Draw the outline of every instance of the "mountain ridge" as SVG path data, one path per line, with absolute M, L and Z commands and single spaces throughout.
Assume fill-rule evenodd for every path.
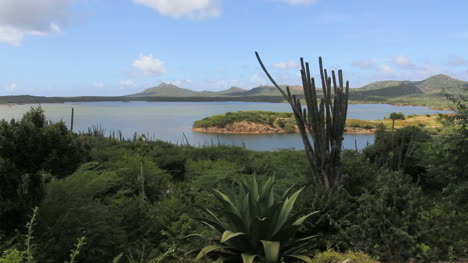
M 354 88 L 350 89 L 352 97 L 366 98 L 367 97 L 395 97 L 419 94 L 433 94 L 442 93 L 445 88 L 456 92 L 457 89 L 461 89 L 468 88 L 468 81 L 459 80 L 443 74 L 438 74 L 420 81 L 414 81 L 402 80 L 404 81 L 392 80 L 378 81 L 370 83 L 360 88 Z M 139 93 L 126 95 L 132 97 L 209 97 L 230 96 L 234 97 L 263 96 L 281 96 L 280 92 L 273 86 L 269 85 L 261 85 L 248 90 L 237 87 L 232 87 L 228 89 L 219 91 L 196 91 L 179 87 L 175 85 L 162 82 L 162 83 L 155 87 L 149 88 Z M 303 95 L 303 90 L 302 86 L 296 85 L 279 85 L 284 89 L 289 86 L 292 94 Z M 318 89 L 319 95 L 322 91 Z

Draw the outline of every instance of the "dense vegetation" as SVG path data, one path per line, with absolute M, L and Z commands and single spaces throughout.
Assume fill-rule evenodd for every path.
M 322 263 L 331 262 L 425 262 L 454 261 L 468 256 L 468 163 L 468 101 L 465 96 L 450 97 L 456 114 L 442 117 L 443 129 L 435 138 L 416 125 L 396 130 L 378 129 L 375 143 L 362 151 L 345 150 L 341 156 L 345 182 L 333 191 L 312 182 L 307 159 L 303 151 L 284 150 L 272 152 L 256 152 L 237 147 L 222 146 L 197 148 L 175 145 L 159 141 L 148 141 L 141 137 L 134 141 L 120 141 L 99 136 L 73 134 L 61 123 L 49 123 L 40 108 L 33 109 L 20 120 L 2 121 L 0 127 L 0 263 L 25 262 L 192 262 L 203 247 L 233 245 L 221 242 L 224 232 L 229 229 L 224 241 L 235 241 L 246 236 L 265 241 L 250 243 L 249 254 L 239 256 L 246 262 L 270 258 L 263 252 L 276 251 L 285 256 L 287 251 L 278 249 L 276 241 L 292 242 L 307 241 L 298 251 L 301 260 L 311 257 L 312 262 Z M 258 227 L 241 230 L 236 212 L 249 210 L 256 206 L 255 213 L 242 212 L 243 218 L 256 222 L 269 220 L 268 213 L 281 213 L 286 208 L 284 215 L 287 238 L 283 236 L 267 240 L 268 228 Z M 263 196 L 275 196 L 278 209 L 271 209 Z M 27 224 L 35 206 L 39 208 L 32 224 Z M 267 191 L 272 182 L 275 176 L 275 191 Z M 296 262 L 290 258 L 284 257 L 285 262 Z M 213 220 L 224 227 L 218 229 Z M 244 251 L 234 246 L 235 251 Z
M 229 112 L 225 114 L 215 115 L 193 122 L 193 128 L 203 128 L 214 127 L 223 128 L 227 125 L 243 121 L 258 124 L 262 124 L 270 126 L 274 128 L 280 128 L 287 132 L 291 133 L 296 132 L 295 126 L 296 122 L 292 113 L 284 112 L 254 111 L 240 111 L 236 112 Z M 368 120 L 348 119 L 346 122 L 346 126 L 351 132 L 352 128 L 375 129 L 382 125 L 389 130 L 393 127 L 398 128 L 402 128 L 408 126 L 418 126 L 432 133 L 436 133 L 440 131 L 441 124 L 438 120 L 442 117 L 438 115 L 411 115 L 405 116 L 401 113 L 394 112 L 382 120 Z

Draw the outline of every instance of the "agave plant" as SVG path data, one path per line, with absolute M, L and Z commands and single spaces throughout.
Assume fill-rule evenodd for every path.
M 246 263 L 259 262 L 272 263 L 298 261 L 312 262 L 304 253 L 315 236 L 296 238 L 295 234 L 305 220 L 317 212 L 313 212 L 301 217 L 291 214 L 294 205 L 296 200 L 303 189 L 298 190 L 287 198 L 290 187 L 282 196 L 276 196 L 273 190 L 274 186 L 274 178 L 270 178 L 264 183 L 258 183 L 255 177 L 250 180 L 241 182 L 239 191 L 226 194 L 214 189 L 214 194 L 222 205 L 222 217 L 219 217 L 209 209 L 205 209 L 210 217 L 199 219 L 202 223 L 211 228 L 217 237 L 212 240 L 213 244 L 205 247 L 197 254 L 196 261 L 207 256 L 219 262 L 241 262 Z

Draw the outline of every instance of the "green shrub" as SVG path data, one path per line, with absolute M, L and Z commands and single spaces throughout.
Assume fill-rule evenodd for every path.
M 409 183 L 398 173 L 386 172 L 382 172 L 378 175 L 376 183 L 373 189 L 357 198 L 358 207 L 355 211 L 352 226 L 347 229 L 355 248 L 377 256 L 388 262 L 407 262 L 418 254 L 418 247 L 424 228 L 418 221 L 422 197 L 421 189 Z
M 296 131 L 295 125 L 293 124 L 288 124 L 285 128 L 285 132 L 288 133 L 295 133 Z
M 354 128 L 361 128 L 361 125 L 358 123 L 351 123 L 347 126 Z
M 361 252 L 351 252 L 342 253 L 336 252 L 332 250 L 328 250 L 328 251 L 317 254 L 312 260 L 311 263 L 344 263 L 342 262 L 351 263 L 377 263 L 379 262 L 373 259 L 373 258 L 366 254 Z

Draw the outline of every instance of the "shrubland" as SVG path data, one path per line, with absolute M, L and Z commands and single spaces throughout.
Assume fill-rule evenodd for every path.
M 332 190 L 310 179 L 311 171 L 304 151 L 288 150 L 257 152 L 238 147 L 222 146 L 197 148 L 158 141 L 122 141 L 89 134 L 78 135 L 69 131 L 64 124 L 47 122 L 41 108 L 33 108 L 20 120 L 0 122 L 0 262 L 66 262 L 74 255 L 73 262 L 193 262 L 203 248 L 217 246 L 223 252 L 236 251 L 236 257 L 223 257 L 229 262 L 294 262 L 300 259 L 309 262 L 425 262 L 454 261 L 467 257 L 468 217 L 468 164 L 467 97 L 451 97 L 456 114 L 442 117 L 442 130 L 438 136 L 432 136 L 418 126 L 410 126 L 397 130 L 379 129 L 374 144 L 360 151 L 343 150 L 341 159 L 343 182 Z M 242 211 L 242 217 L 259 227 L 242 228 L 235 214 Z M 262 224 L 272 218 L 271 213 L 285 220 L 281 226 Z M 241 247 L 234 247 L 244 238 L 248 238 L 247 254 L 243 257 Z M 270 228 L 281 231 L 284 226 L 286 236 L 269 236 Z M 34 207 L 38 207 L 33 224 L 29 223 Z M 286 202 L 289 213 L 281 214 Z M 213 262 L 202 256 L 200 262 Z M 264 186 L 275 185 L 270 192 Z M 297 258 L 288 256 L 297 251 Z M 293 223 L 305 216 L 297 225 Z

